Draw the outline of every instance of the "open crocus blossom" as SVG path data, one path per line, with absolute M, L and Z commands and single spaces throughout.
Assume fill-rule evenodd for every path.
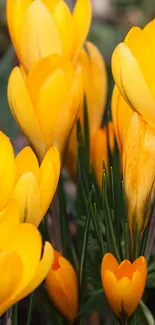
M 69 261 L 64 258 L 61 254 L 56 251 L 54 251 L 54 261 L 50 270 L 45 280 L 46 288 L 50 298 L 55 305 L 62 314 L 65 317 L 71 322 L 76 318 L 78 307 L 78 287 L 77 276 L 75 271 Z
M 77 66 L 81 66 L 82 70 L 83 82 L 83 92 L 85 93 L 89 123 L 90 139 L 95 132 L 100 126 L 104 115 L 107 96 L 107 74 L 104 59 L 102 55 L 98 49 L 94 44 L 90 42 L 86 42 L 86 51 L 83 47 L 80 52 L 77 62 Z M 66 166 L 69 172 L 74 180 L 76 178 L 77 166 L 77 125 L 75 124 L 69 140 L 68 148 L 66 156 Z M 80 118 L 82 129 L 83 129 L 84 102 L 82 97 L 78 118 Z
M 154 36 L 155 30 L 155 20 L 152 20 L 142 31 L 139 27 L 134 27 L 130 30 L 125 39 L 124 42 L 119 44 L 116 48 L 113 54 L 112 59 L 112 69 L 115 82 L 121 94 L 129 105 L 133 110 L 137 111 L 144 120 L 152 126 L 155 127 L 155 40 Z
M 130 228 L 133 231 L 135 227 L 135 221 L 138 220 L 138 228 L 140 232 L 146 227 L 152 203 L 154 198 L 155 184 L 155 170 L 154 166 L 155 152 L 155 130 L 150 128 L 150 127 L 136 112 L 131 119 L 123 150 L 123 177 L 125 192 L 127 200 L 128 215 Z
M 51 202 L 56 189 L 59 178 L 60 170 L 60 159 L 58 149 L 52 146 L 47 152 L 40 166 L 36 157 L 31 148 L 29 147 L 24 148 L 15 158 L 13 148 L 7 136 L 0 131 L 0 153 L 1 157 L 0 164 L 0 211 L 3 211 L 9 203 L 11 199 L 17 203 L 20 214 L 20 221 L 32 223 L 36 226 L 38 226 L 43 218 Z M 15 218 L 13 214 L 11 218 Z
M 131 118 L 133 114 L 133 112 L 131 108 L 124 99 L 118 89 L 116 85 L 115 86 L 113 91 L 112 100 L 112 104 L 111 102 L 112 110 L 112 115 L 114 128 L 117 141 L 120 152 L 122 153 L 123 149 L 123 146 L 127 132 Z
M 12 113 L 16 121 L 27 137 L 38 156 L 40 161 L 42 160 L 47 150 L 53 145 L 57 147 L 62 157 L 65 150 L 67 141 L 78 112 L 82 94 L 81 67 L 74 68 L 70 62 L 56 55 L 52 55 L 42 59 L 32 68 L 27 76 L 23 74 L 23 70 L 18 67 L 15 67 L 10 75 L 8 87 L 8 99 Z
M 108 124 L 102 129 L 98 129 L 94 134 L 92 138 L 91 145 L 91 156 L 93 167 L 94 167 L 97 179 L 100 189 L 102 189 L 102 185 L 103 167 L 103 161 L 104 161 L 107 172 L 109 171 L 108 150 L 108 140 L 109 142 L 109 148 L 112 154 L 114 150 L 114 129 L 113 124 L 112 122 L 108 122 Z
M 40 233 L 34 225 L 26 223 L 20 225 L 20 218 L 19 214 L 4 213 L 6 214 L 0 214 L 0 248 L 1 246 L 0 255 L 0 316 L 10 307 L 18 301 L 32 292 L 45 278 L 52 264 L 54 256 L 54 251 L 51 245 L 47 241 L 43 247 L 43 245 Z M 11 208 L 13 208 L 12 213 L 14 212 L 14 202 Z
M 127 318 L 132 315 L 139 303 L 142 297 L 145 286 L 147 273 L 147 266 L 145 258 L 142 256 L 138 258 L 131 264 L 129 260 L 125 260 L 119 264 L 115 258 L 111 253 L 107 253 L 103 258 L 101 268 L 101 274 L 102 282 L 105 294 L 110 305 L 114 313 L 121 319 Z
M 75 60 L 77 57 L 80 49 L 83 45 L 88 33 L 92 16 L 91 0 L 77 0 L 73 12 L 71 12 L 65 1 L 61 0 L 7 0 L 7 17 L 10 34 L 17 54 L 20 61 L 27 71 L 29 71 L 34 63 L 36 63 L 39 59 L 47 56 L 51 54 L 57 54 L 66 57 L 70 60 Z

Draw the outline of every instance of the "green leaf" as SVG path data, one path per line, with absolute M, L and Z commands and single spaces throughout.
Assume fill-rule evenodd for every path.
M 155 273 L 153 272 L 149 273 L 148 273 L 146 285 L 148 288 L 155 288 Z
M 12 325 L 18 325 L 18 303 L 17 303 L 13 306 L 12 311 Z
M 150 311 L 146 305 L 145 305 L 143 301 L 140 301 L 140 303 L 137 309 L 134 314 L 131 318 L 129 322 L 129 325 L 138 325 L 136 324 L 145 325 L 154 325 L 155 323 L 154 319 Z
M 30 325 L 31 323 L 32 317 L 33 303 L 34 297 L 34 293 L 32 293 L 29 298 L 29 304 L 28 309 L 27 320 L 26 325 Z
M 90 295 L 83 304 L 81 309 L 80 310 L 78 314 L 78 317 L 82 317 L 97 311 L 101 311 L 102 310 L 105 303 L 105 298 L 106 300 L 103 289 L 104 288 L 92 291 Z

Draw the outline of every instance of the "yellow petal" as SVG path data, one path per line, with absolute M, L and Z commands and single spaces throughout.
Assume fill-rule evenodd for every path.
M 22 56 L 21 58 L 20 48 L 21 34 L 23 19 L 26 11 L 32 1 L 33 0 L 8 0 L 6 1 L 7 7 L 7 19 L 10 35 L 14 46 L 18 57 L 20 60 L 21 62 Z
M 88 51 L 90 68 L 87 72 L 88 83 L 85 90 L 86 92 L 88 108 L 88 112 L 90 121 L 90 130 L 92 134 L 97 128 L 101 126 L 101 123 L 104 115 L 105 109 L 105 105 L 107 97 L 107 76 L 105 64 L 104 60 L 100 52 L 94 44 L 90 42 L 86 42 L 86 47 Z
M 55 23 L 52 16 L 44 4 L 40 1 L 32 1 L 30 6 L 28 8 L 24 17 L 23 22 L 21 40 L 21 45 L 20 50 L 22 55 L 22 59 L 26 68 L 29 71 L 33 64 L 37 62 L 41 58 L 45 57 L 53 53 L 61 55 L 62 53 L 62 47 L 60 37 Z
M 120 293 L 121 297 L 121 302 L 122 308 L 127 315 L 130 316 L 134 311 L 137 308 L 138 304 L 140 301 L 139 287 L 136 286 L 131 280 L 126 277 L 123 277 L 122 279 L 118 281 L 117 285 L 117 289 Z
M 121 62 L 120 70 L 119 72 L 121 76 L 121 88 L 116 74 L 114 74 L 115 81 L 120 91 L 123 86 L 123 91 L 128 100 L 131 104 L 134 110 L 136 110 L 150 125 L 155 126 L 155 99 L 152 94 L 148 85 L 146 82 L 139 65 L 129 49 L 126 45 L 121 43 L 119 44 L 114 52 L 113 57 L 119 55 Z
M 12 232 L 15 227 L 20 224 L 20 213 L 18 205 L 16 201 L 10 200 L 7 206 L 0 214 L 0 248 L 2 244 L 2 243 L 6 242 L 8 239 L 10 232 Z M 7 228 L 7 232 L 6 230 Z
M 121 300 L 121 292 L 117 289 L 117 285 L 118 281 L 117 281 L 115 276 L 111 271 L 107 270 L 105 270 L 104 275 L 102 278 L 102 282 L 105 294 L 108 301 L 112 309 L 116 314 L 117 315 L 119 315 L 122 309 Z
M 18 254 L 23 264 L 23 274 L 22 279 L 19 286 L 17 290 L 17 292 L 14 292 L 14 296 L 15 295 L 25 288 L 26 285 L 32 280 L 36 273 L 37 268 L 40 260 L 42 249 L 42 241 L 41 236 L 39 232 L 34 225 L 26 223 L 18 225 L 10 235 L 8 240 L 5 244 L 3 248 L 5 250 L 11 250 Z
M 137 168 L 134 167 L 137 166 L 139 167 L 139 160 L 141 152 L 142 145 L 145 133 L 145 130 L 146 126 L 144 121 L 139 117 L 137 113 L 134 113 L 129 126 L 127 135 L 123 150 L 123 175 L 125 191 L 127 199 L 128 210 L 129 220 L 130 227 L 134 226 L 134 220 L 137 202 L 138 179 Z M 133 163 L 134 160 L 134 165 Z
M 27 295 L 36 289 L 46 277 L 50 269 L 53 262 L 54 256 L 54 251 L 52 246 L 49 242 L 45 242 L 43 250 L 42 258 L 39 262 L 34 276 L 32 279 L 24 289 L 22 290 L 18 296 L 18 300 Z
M 127 132 L 130 121 L 133 114 L 133 112 L 129 105 L 127 103 L 123 98 L 120 93 L 117 87 L 115 86 L 113 91 L 112 100 L 112 115 L 114 124 L 115 132 L 119 148 L 119 149 L 122 153 L 123 146 Z
M 155 73 L 155 69 L 154 60 L 155 58 L 152 51 L 151 46 L 144 32 L 138 27 L 133 27 L 129 32 L 126 37 L 124 41 L 124 43 L 128 46 L 136 60 L 137 60 L 139 66 L 149 86 L 151 84 L 153 77 Z
M 104 275 L 104 274 L 106 270 L 111 271 L 109 272 L 115 273 L 119 265 L 117 260 L 116 259 L 113 254 L 110 253 L 106 253 L 103 258 L 102 260 L 101 269 L 101 275 L 103 279 Z
M 9 298 L 19 286 L 22 278 L 23 272 L 23 265 L 20 257 L 16 252 L 12 251 L 8 251 L 6 252 L 1 252 L 0 255 L 0 289 L 1 287 L 0 294 L 0 315 L 2 315 L 4 306 L 7 305 L 7 301 Z
M 88 33 L 90 27 L 92 16 L 92 9 L 91 0 L 77 0 L 75 6 L 73 13 L 74 24 L 75 28 L 75 44 L 74 57 L 73 55 L 74 60 L 77 58 L 78 54 L 84 43 Z
M 20 224 L 16 229 L 11 235 L 4 249 L 10 249 L 16 252 L 19 256 L 23 264 L 23 273 L 22 278 L 18 286 L 11 296 L 10 296 L 8 300 L 2 303 L 0 310 L 1 314 L 8 309 L 8 307 L 12 305 L 16 302 L 21 299 L 35 289 L 37 285 L 40 285 L 39 281 L 42 281 L 44 277 L 48 272 L 53 260 L 53 250 L 51 246 L 52 245 L 46 246 L 45 244 L 45 248 L 42 260 L 40 261 L 42 250 L 42 242 L 40 234 L 38 230 L 33 225 L 24 223 L 26 224 Z M 34 287 L 32 284 L 34 280 Z
M 152 47 L 152 51 L 155 58 L 155 43 L 153 35 L 154 35 L 155 31 L 155 19 L 154 19 L 148 23 L 144 28 L 143 30 L 149 42 L 151 47 Z
M 41 197 L 41 218 L 43 218 L 49 207 L 55 192 L 58 183 L 60 172 L 60 156 L 58 151 L 56 147 L 51 147 L 47 152 L 42 163 L 40 167 L 40 180 L 39 184 Z M 42 220 L 39 221 L 38 219 L 38 225 L 41 221 Z
M 39 166 L 38 161 L 34 153 L 31 148 L 27 146 L 22 150 L 19 152 L 15 159 L 16 167 L 17 165 L 16 181 L 16 183 L 19 179 L 24 173 L 31 172 L 35 175 L 35 176 L 38 181 L 39 173 Z
M 13 188 L 15 180 L 16 174 L 15 176 L 16 171 L 16 168 L 14 158 L 14 153 L 13 148 L 8 137 L 0 131 L 0 180 L 0 211 L 5 208 L 11 195 Z
M 18 67 L 14 68 L 10 76 L 8 87 L 8 98 L 10 107 L 15 118 L 20 127 L 23 131 L 27 137 L 37 153 L 40 159 L 44 156 L 46 150 L 45 143 L 39 124 L 31 101 L 28 93 L 22 76 Z
M 62 46 L 62 50 L 63 56 L 67 57 L 70 59 L 71 59 L 73 50 L 74 32 L 74 28 L 73 19 L 70 10 L 68 6 L 64 1 L 65 0 L 62 0 L 58 2 L 58 3 L 55 7 L 52 15 L 55 21 L 61 40 Z
M 20 209 L 20 214 L 21 222 L 28 222 L 32 223 L 37 226 L 38 226 L 38 222 L 40 221 L 41 209 L 41 199 L 39 185 L 33 173 L 29 172 L 23 174 L 18 181 L 15 186 L 12 197 L 18 204 Z

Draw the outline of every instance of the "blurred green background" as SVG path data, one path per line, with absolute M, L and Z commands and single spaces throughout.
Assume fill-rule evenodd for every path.
M 110 100 L 113 83 L 110 66 L 111 55 L 116 45 L 122 40 L 129 29 L 134 25 L 142 26 L 155 16 L 155 0 L 92 0 L 93 10 L 93 20 L 91 29 L 89 35 L 89 39 L 95 43 L 99 48 L 101 50 L 106 61 L 108 73 L 109 83 L 108 106 L 110 106 Z M 18 147 L 22 146 L 22 137 L 20 136 L 20 132 L 10 113 L 7 103 L 7 83 L 10 72 L 12 68 L 17 62 L 16 57 L 10 42 L 6 21 L 5 10 L 6 0 L 0 0 L 0 129 L 6 133 L 13 140 Z M 73 3 L 73 0 L 66 0 L 72 7 Z

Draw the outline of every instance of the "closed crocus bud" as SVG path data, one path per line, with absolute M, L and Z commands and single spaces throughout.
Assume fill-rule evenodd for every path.
M 40 233 L 34 225 L 26 223 L 20 225 L 20 216 L 14 213 L 14 207 L 11 214 L 8 210 L 5 214 L 0 214 L 0 245 L 1 249 L 0 254 L 0 316 L 18 301 L 28 295 L 40 285 L 47 275 L 51 267 L 54 256 L 54 251 L 51 245 L 47 242 L 43 245 Z
M 107 253 L 103 258 L 101 268 L 101 274 L 102 282 L 105 294 L 113 312 L 121 319 L 130 317 L 137 307 L 142 297 L 145 286 L 147 273 L 147 266 L 146 262 L 145 257 L 142 256 L 138 258 L 132 263 L 128 260 L 122 261 L 120 265 L 115 258 L 111 253 Z
M 90 42 L 86 42 L 86 47 L 87 51 L 84 49 L 81 50 L 77 61 L 77 65 L 81 66 L 82 70 L 83 82 L 83 91 L 86 96 L 88 116 L 89 118 L 89 124 L 90 136 L 92 137 L 95 132 L 100 126 L 104 115 L 107 96 L 107 76 L 105 64 L 102 54 L 100 52 L 94 44 Z M 68 149 L 66 156 L 66 167 L 73 179 L 77 178 L 76 177 L 77 167 L 77 126 L 76 123 L 69 139 Z M 82 100 L 78 117 L 80 118 L 81 124 L 83 129 L 83 116 L 84 114 L 83 97 Z
M 41 58 L 45 57 L 54 53 L 66 57 L 70 60 L 75 60 L 77 57 L 80 50 L 84 43 L 88 33 L 92 16 L 91 0 L 77 0 L 73 12 L 71 12 L 65 1 L 61 0 L 7 0 L 7 17 L 8 25 L 12 41 L 19 59 L 20 61 L 27 71 L 29 71 L 34 63 L 35 63 Z
M 0 170 L 0 176 L 1 184 L 0 189 L 1 193 L 0 198 L 0 212 L 8 206 L 11 198 L 15 202 L 16 202 L 20 215 L 21 222 L 27 222 L 32 223 L 38 227 L 48 209 L 54 195 L 59 178 L 60 170 L 60 158 L 59 153 L 56 147 L 51 147 L 47 152 L 40 166 L 37 159 L 30 147 L 25 147 L 15 158 L 13 148 L 7 136 L 0 131 L 0 153 L 1 157 Z
M 115 85 L 112 96 L 112 116 L 115 132 L 116 137 L 118 146 L 121 153 L 122 153 L 123 147 L 123 146 L 127 132 L 131 118 L 133 114 L 133 112 L 131 108 L 124 99 L 118 89 L 116 85 Z
M 66 318 L 71 322 L 76 318 L 78 306 L 78 289 L 77 276 L 72 266 L 61 254 L 56 251 L 54 251 L 54 261 L 45 281 L 47 291 L 52 301 L 60 312 Z
M 112 69 L 115 82 L 121 94 L 126 101 L 132 109 L 139 113 L 142 118 L 148 123 L 155 128 L 155 63 L 155 40 L 153 36 L 155 32 L 155 20 L 154 20 L 147 24 L 143 30 L 138 27 L 134 27 L 130 30 L 125 39 L 124 42 L 119 44 L 114 51 L 112 58 Z
M 100 189 L 102 189 L 102 185 L 103 167 L 103 160 L 104 162 L 106 167 L 107 173 L 109 169 L 108 154 L 108 141 L 109 143 L 109 147 L 111 151 L 111 154 L 114 150 L 114 129 L 113 124 L 112 122 L 108 122 L 108 124 L 102 129 L 98 129 L 94 134 L 91 141 L 91 156 L 93 167 L 94 167 L 97 179 Z
M 132 231 L 135 227 L 135 220 L 139 221 L 138 222 L 138 228 L 140 232 L 145 228 L 147 224 L 152 202 L 154 198 L 154 194 L 155 174 L 154 162 L 155 156 L 155 131 L 149 127 L 149 125 L 142 120 L 137 113 L 134 113 L 129 126 L 127 135 L 123 150 L 123 176 L 125 192 L 127 200 L 128 215 L 130 228 Z
M 12 113 L 16 121 L 32 145 L 41 162 L 47 150 L 54 144 L 60 152 L 62 159 L 65 150 L 67 141 L 76 118 L 81 100 L 82 92 L 81 71 L 81 67 L 74 68 L 72 64 L 64 59 L 54 55 L 53 55 L 39 61 L 30 71 L 27 77 L 22 72 L 19 67 L 15 67 L 10 75 L 8 87 L 8 99 Z

